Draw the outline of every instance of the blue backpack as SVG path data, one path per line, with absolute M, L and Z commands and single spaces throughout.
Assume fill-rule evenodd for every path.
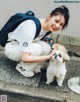
M 15 30 L 20 23 L 26 20 L 30 19 L 34 21 L 36 25 L 36 33 L 34 38 L 35 38 L 39 35 L 41 28 L 41 24 L 39 20 L 37 19 L 32 11 L 27 11 L 29 12 L 24 13 L 26 14 L 22 13 L 18 13 L 10 17 L 10 18 L 7 22 L 3 27 L 0 32 L 0 45 L 4 47 L 7 42 L 8 36 L 9 33 Z
M 6 45 L 8 37 L 8 34 L 13 31 L 17 28 L 19 24 L 26 20 L 30 20 L 29 19 L 34 21 L 36 25 L 36 33 L 34 39 L 39 36 L 39 35 L 41 28 L 41 24 L 39 20 L 39 19 L 36 18 L 34 13 L 31 11 L 29 11 L 25 13 L 16 13 L 15 15 L 11 16 L 9 20 L 7 22 L 3 27 L 0 32 L 0 45 L 4 47 Z M 52 32 L 50 32 L 46 33 L 46 34 L 43 38 L 51 33 Z

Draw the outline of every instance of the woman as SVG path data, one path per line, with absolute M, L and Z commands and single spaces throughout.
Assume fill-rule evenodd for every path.
M 18 41 L 19 45 L 19 49 L 21 53 L 21 58 L 22 62 L 27 63 L 35 63 L 48 60 L 52 57 L 53 53 L 52 51 L 49 55 L 37 56 L 32 56 L 30 50 L 29 52 L 29 47 L 32 43 L 35 35 L 36 29 L 35 23 L 31 20 L 27 20 L 23 22 L 14 30 L 14 31 L 9 34 L 9 39 L 12 39 Z M 54 33 L 55 32 L 65 28 L 68 24 L 69 18 L 69 11 L 67 7 L 63 6 L 62 6 L 60 7 L 59 7 L 55 9 L 50 13 L 46 19 L 40 19 L 41 25 L 41 31 L 39 35 L 40 36 L 36 38 L 35 41 L 37 41 L 41 39 L 46 33 L 46 32 L 50 31 Z M 10 55 L 6 56 L 9 57 L 9 56 Z

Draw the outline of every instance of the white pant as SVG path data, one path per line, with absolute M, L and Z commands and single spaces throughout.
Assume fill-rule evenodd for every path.
M 23 76 L 30 77 L 34 76 L 34 74 L 40 72 L 40 69 L 42 65 L 43 64 L 39 65 L 37 64 L 39 63 L 25 63 L 20 61 L 20 59 L 21 61 L 21 53 L 19 49 L 19 45 L 16 41 L 12 41 L 12 42 L 7 43 L 5 47 L 5 55 L 10 59 L 14 61 L 19 61 L 21 62 L 18 64 L 17 63 L 16 70 L 20 72 Z M 51 49 L 49 45 L 45 42 L 41 41 L 40 41 L 36 43 L 31 44 L 33 45 L 29 47 L 31 48 L 29 49 L 33 49 L 32 50 L 31 54 L 36 56 L 45 55 L 49 54 Z
M 5 47 L 5 55 L 10 59 L 14 61 L 20 61 L 21 57 L 21 53 L 19 49 L 18 42 L 14 41 L 7 43 Z

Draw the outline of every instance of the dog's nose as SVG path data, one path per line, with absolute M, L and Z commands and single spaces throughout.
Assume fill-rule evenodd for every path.
M 57 55 L 55 55 L 54 59 L 57 59 Z

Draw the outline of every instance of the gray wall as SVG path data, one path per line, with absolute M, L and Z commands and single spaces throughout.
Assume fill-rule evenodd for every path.
M 54 8 L 59 6 L 64 5 L 68 7 L 70 11 L 70 21 L 68 26 L 67 29 L 66 29 L 63 31 L 56 32 L 56 33 L 69 35 L 73 36 L 77 35 L 75 36 L 80 36 L 80 27 L 79 29 L 80 25 L 80 12 L 79 14 L 80 10 L 80 3 L 54 3 L 54 0 L 0 0 L 0 28 L 2 27 L 9 18 L 10 16 L 18 12 L 26 12 L 28 10 L 33 10 L 35 13 L 37 17 L 41 18 L 45 18 Z

